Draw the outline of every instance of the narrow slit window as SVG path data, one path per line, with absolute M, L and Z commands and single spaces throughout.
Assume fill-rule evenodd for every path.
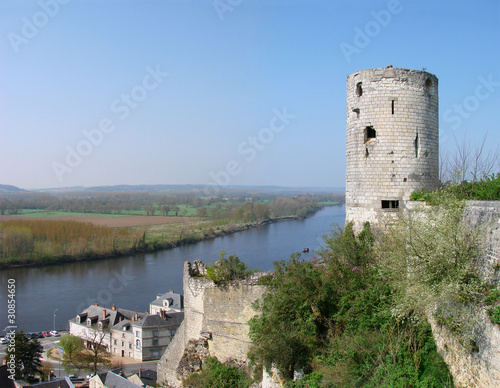
M 418 132 L 414 141 L 415 155 L 417 159 L 419 156 L 419 148 L 420 146 L 419 141 L 419 137 Z
M 364 133 L 364 137 L 365 143 L 370 140 L 376 138 L 376 131 L 373 127 L 369 126 L 367 128 L 366 126 Z
M 393 116 L 394 115 L 395 107 L 395 100 L 392 100 L 391 106 L 392 112 Z
M 399 207 L 399 201 L 397 200 L 383 200 L 381 201 L 382 209 L 398 209 Z
M 359 97 L 361 97 L 363 93 L 362 86 L 362 82 L 358 82 L 356 86 L 356 95 Z

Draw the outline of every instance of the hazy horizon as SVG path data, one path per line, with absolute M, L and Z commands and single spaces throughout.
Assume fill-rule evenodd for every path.
M 500 143 L 496 113 L 500 105 L 500 2 L 494 0 L 422 2 L 405 0 L 363 1 L 290 0 L 218 1 L 201 2 L 192 0 L 156 1 L 39 0 L 0 3 L 0 51 L 0 182 L 25 189 L 150 184 L 190 184 L 228 186 L 337 187 L 345 186 L 345 77 L 357 70 L 388 66 L 427 70 L 439 78 L 440 122 L 440 151 L 454 150 L 456 141 L 479 142 L 487 135 L 486 151 L 493 151 Z

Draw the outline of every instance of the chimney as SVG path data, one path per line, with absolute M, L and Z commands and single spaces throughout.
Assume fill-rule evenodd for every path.
M 116 307 L 113 303 L 111 310 L 112 308 L 112 311 L 116 311 Z
M 103 319 L 102 317 L 103 320 L 106 319 L 106 312 L 105 308 L 102 312 L 103 314 Z
M 141 378 L 142 378 L 142 368 L 139 368 L 138 377 Z
M 135 320 L 135 316 L 136 315 L 132 316 L 131 321 L 134 322 Z
M 99 306 L 99 304 L 97 303 L 95 303 L 94 306 Z
M 122 317 L 120 315 L 119 320 L 120 323 L 122 321 Z
M 168 293 L 174 293 L 174 290 L 172 289 L 168 291 L 170 292 Z

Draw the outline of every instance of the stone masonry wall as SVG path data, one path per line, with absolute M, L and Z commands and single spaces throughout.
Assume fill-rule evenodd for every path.
M 192 264 L 187 261 L 184 266 L 183 280 L 184 288 L 184 321 L 158 364 L 158 382 L 166 381 L 171 387 L 179 387 L 176 370 L 190 340 L 198 340 L 203 332 L 212 332 L 212 339 L 208 341 L 210 354 L 223 362 L 230 358 L 246 360 L 246 354 L 251 343 L 248 336 L 249 327 L 247 322 L 255 313 L 251 306 L 258 299 L 262 297 L 265 287 L 257 285 L 258 278 L 264 274 L 254 274 L 250 279 L 232 282 L 223 286 L 216 286 L 213 281 L 198 275 L 203 274 L 205 267 L 203 263 L 197 261 Z
M 346 222 L 353 221 L 358 232 L 365 221 L 381 223 L 387 214 L 391 214 L 391 209 L 382 209 L 382 201 L 400 201 L 409 199 L 409 195 L 417 188 L 437 188 L 439 167 L 438 116 L 438 77 L 424 71 L 390 68 L 380 68 L 360 71 L 347 76 L 346 173 Z
M 500 201 L 467 201 L 467 220 L 471 226 L 475 226 L 484 227 L 486 232 L 485 239 L 485 253 L 482 257 L 478 259 L 477 265 L 484 280 L 500 286 Z
M 204 297 L 204 303 L 205 313 L 203 323 L 203 330 L 207 331 L 212 333 L 212 341 L 209 341 L 209 349 L 211 355 L 216 355 L 220 362 L 224 362 L 231 358 L 243 360 L 247 359 L 246 355 L 249 349 L 251 342 L 248 336 L 249 329 L 248 322 L 256 313 L 252 307 L 252 303 L 257 300 L 261 299 L 265 290 L 263 286 L 259 286 L 251 282 L 236 282 L 226 287 L 207 288 Z

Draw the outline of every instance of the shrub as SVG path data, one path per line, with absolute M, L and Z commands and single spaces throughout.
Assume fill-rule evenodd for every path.
M 251 382 L 244 372 L 235 367 L 225 365 L 221 363 L 214 357 L 209 357 L 203 364 L 201 372 L 191 374 L 186 381 L 186 386 L 193 388 L 244 388 L 249 387 Z
M 207 278 L 211 279 L 216 283 L 220 283 L 226 281 L 236 280 L 244 278 L 252 272 L 247 270 L 247 266 L 235 255 L 231 255 L 226 258 L 226 252 L 222 251 L 220 253 L 220 257 L 215 263 L 211 265 L 207 265 Z

